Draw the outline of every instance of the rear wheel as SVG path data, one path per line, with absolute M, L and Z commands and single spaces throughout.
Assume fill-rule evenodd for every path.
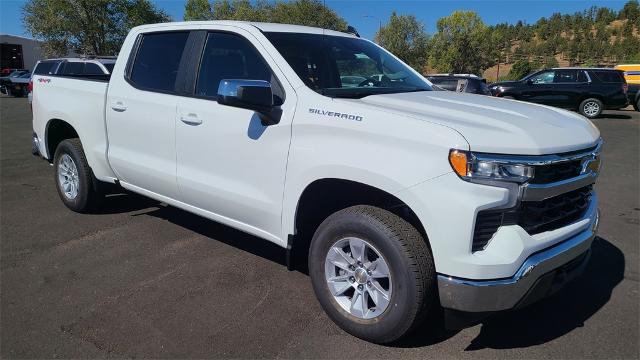
M 594 98 L 588 98 L 581 102 L 578 109 L 581 114 L 586 117 L 590 119 L 596 118 L 600 116 L 603 110 L 603 106 L 602 102 L 598 99 Z
M 435 270 L 430 251 L 420 233 L 405 220 L 383 209 L 362 205 L 348 208 L 332 214 L 318 228 L 313 238 L 309 254 L 309 269 L 314 290 L 324 310 L 335 323 L 350 334 L 374 343 L 390 343 L 411 332 L 425 317 L 437 297 Z
M 63 140 L 57 147 L 54 157 L 54 167 L 55 179 L 59 196 L 65 205 L 70 209 L 77 212 L 87 212 L 94 209 L 99 205 L 102 195 L 94 189 L 94 181 L 79 139 L 78 138 Z

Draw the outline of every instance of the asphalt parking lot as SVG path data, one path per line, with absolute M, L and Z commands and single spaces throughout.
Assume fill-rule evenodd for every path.
M 344 333 L 326 317 L 315 299 L 307 274 L 285 269 L 284 251 L 277 246 L 191 214 L 132 194 L 109 197 L 101 213 L 88 215 L 75 214 L 64 207 L 55 190 L 52 167 L 30 154 L 31 119 L 26 99 L 0 97 L 1 184 L 0 201 L 0 358 L 133 358 L 483 358 L 639 358 L 639 296 L 640 188 L 640 112 L 629 111 L 607 111 L 606 117 L 595 121 L 605 141 L 603 171 L 598 184 L 603 223 L 586 273 L 555 296 L 520 311 L 502 314 L 472 328 L 452 332 L 437 329 L 437 321 L 425 324 L 413 337 L 391 347 L 367 343 Z

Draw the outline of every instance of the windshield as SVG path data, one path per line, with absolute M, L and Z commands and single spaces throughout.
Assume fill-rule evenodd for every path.
M 319 93 L 332 97 L 360 98 L 368 95 L 432 90 L 428 82 L 413 72 L 411 68 L 397 60 L 387 52 L 370 42 L 362 39 L 339 36 L 330 36 L 319 34 L 310 34 L 266 32 L 266 36 L 308 87 Z

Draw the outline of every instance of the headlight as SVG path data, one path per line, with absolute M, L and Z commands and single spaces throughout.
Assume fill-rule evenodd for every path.
M 465 180 L 470 181 L 478 180 L 483 181 L 503 181 L 521 183 L 525 182 L 531 179 L 534 174 L 534 170 L 533 166 L 498 160 L 487 160 L 476 157 L 472 152 L 457 150 L 451 150 L 449 156 L 449 161 L 453 169 L 459 176 Z

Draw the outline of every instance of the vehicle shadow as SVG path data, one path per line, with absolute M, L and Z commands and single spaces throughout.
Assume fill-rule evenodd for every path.
M 91 212 L 93 214 L 101 215 L 125 213 L 147 209 L 151 207 L 157 207 L 161 204 L 157 201 L 137 194 L 126 192 L 110 192 L 102 199 L 99 207 Z
M 550 297 L 523 309 L 499 313 L 483 321 L 478 336 L 466 347 L 465 352 L 488 348 L 495 349 L 508 349 L 528 347 L 545 343 L 560 337 L 579 327 L 609 301 L 612 291 L 624 279 L 625 259 L 621 250 L 603 238 L 597 237 L 592 246 L 592 255 L 583 275 L 566 285 L 564 289 Z M 418 347 L 431 345 L 448 339 L 459 332 L 442 329 L 434 329 L 434 322 L 428 321 L 409 338 L 393 345 L 399 347 Z M 441 321 L 439 316 L 436 321 Z
M 606 113 L 606 112 L 601 115 L 601 118 L 610 119 L 622 119 L 626 120 L 631 119 L 634 117 L 632 115 L 620 114 Z
M 222 224 L 185 211 L 171 206 L 159 206 L 156 208 L 135 216 L 144 215 L 156 217 L 170 222 L 216 241 L 218 241 L 246 252 L 261 257 L 279 264 L 286 267 L 286 250 L 274 243 L 243 232 Z
M 591 257 L 583 275 L 568 284 L 560 291 L 551 297 L 523 309 L 499 313 L 483 321 L 478 335 L 467 347 L 464 351 L 472 351 L 486 348 L 499 349 L 521 348 L 546 343 L 562 336 L 579 327 L 609 301 L 612 291 L 623 280 L 625 265 L 625 258 L 621 250 L 605 239 L 598 237 L 593 242 Z M 167 221 L 246 252 L 274 262 L 282 266 L 286 266 L 286 252 L 284 248 L 265 240 L 188 212 L 133 194 L 127 194 L 121 198 L 110 199 L 110 205 L 105 206 L 105 211 L 109 213 L 121 210 L 123 212 L 147 208 L 148 211 L 132 214 L 132 216 L 153 216 Z M 390 346 L 404 348 L 424 347 L 442 342 L 456 335 L 461 330 L 448 330 L 444 328 L 443 312 L 439 308 L 410 336 Z M 307 271 L 295 269 L 308 275 Z
M 497 349 L 520 348 L 545 343 L 560 337 L 579 327 L 609 301 L 613 290 L 623 280 L 625 265 L 625 258 L 621 250 L 605 239 L 597 237 L 592 246 L 592 255 L 584 274 L 570 283 L 556 295 L 522 310 L 500 314 L 484 322 L 479 334 L 465 350 L 469 351 L 487 348 Z

